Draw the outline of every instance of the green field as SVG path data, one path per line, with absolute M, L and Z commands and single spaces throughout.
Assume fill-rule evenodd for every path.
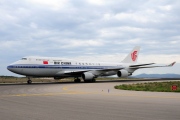
M 117 85 L 116 84 L 115 89 L 130 90 L 141 91 L 149 91 L 164 92 L 180 92 L 180 87 L 179 89 L 180 85 L 180 81 L 173 81 L 169 82 L 161 82 L 145 83 L 129 84 Z M 172 90 L 172 85 L 176 85 L 177 86 L 177 90 Z

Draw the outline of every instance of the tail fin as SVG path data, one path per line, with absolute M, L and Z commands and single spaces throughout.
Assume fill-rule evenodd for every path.
M 128 54 L 126 58 L 121 62 L 126 63 L 136 63 L 138 58 L 138 55 L 140 50 L 140 46 L 138 46 L 134 47 L 135 48 L 131 51 L 132 52 Z

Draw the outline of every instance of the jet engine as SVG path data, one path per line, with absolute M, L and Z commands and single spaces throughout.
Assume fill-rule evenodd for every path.
M 117 72 L 117 76 L 120 77 L 128 77 L 129 75 L 128 71 L 126 70 L 120 70 Z
M 90 72 L 86 72 L 82 74 L 82 78 L 87 81 L 88 79 L 88 81 L 92 80 L 95 76 L 91 73 Z

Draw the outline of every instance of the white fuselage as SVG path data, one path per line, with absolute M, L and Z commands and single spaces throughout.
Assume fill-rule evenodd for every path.
M 44 57 L 25 57 L 20 60 L 8 66 L 7 69 L 15 73 L 27 76 L 49 77 L 57 77 L 61 78 L 66 77 L 81 77 L 81 74 L 65 74 L 67 73 L 71 73 L 79 71 L 90 71 L 95 72 L 92 74 L 97 74 L 98 70 L 112 68 L 120 67 L 124 67 L 128 68 L 129 65 L 128 64 L 118 63 L 113 63 L 95 62 L 76 61 L 71 60 L 58 58 Z M 104 73 L 100 76 L 106 76 L 113 75 L 117 74 L 117 71 L 115 71 L 111 70 L 113 71 L 102 72 Z M 133 70 L 132 72 L 134 72 Z
M 7 69 L 15 73 L 23 75 L 28 76 L 28 80 L 27 82 L 29 85 L 32 81 L 30 79 L 31 76 L 40 77 L 54 77 L 54 79 L 59 79 L 69 77 L 75 77 L 74 81 L 76 82 L 80 82 L 79 76 L 80 78 L 81 76 L 85 83 L 86 82 L 95 82 L 95 78 L 99 77 L 100 76 L 105 76 L 116 75 L 119 77 L 127 77 L 131 75 L 135 70 L 144 68 L 165 67 L 170 67 L 172 66 L 176 63 L 174 62 L 168 65 L 160 66 L 151 66 L 156 63 L 153 63 L 137 64 L 137 61 L 140 48 L 139 46 L 135 46 L 131 52 L 123 59 L 121 63 L 107 63 L 103 62 L 79 61 L 65 59 L 52 57 L 25 57 L 18 61 L 8 66 Z

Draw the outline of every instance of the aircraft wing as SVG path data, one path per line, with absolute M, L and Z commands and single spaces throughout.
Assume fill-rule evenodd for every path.
M 123 67 L 118 67 L 120 66 L 116 67 L 112 67 L 103 69 L 91 70 L 86 70 L 72 71 L 65 71 L 64 74 L 71 74 L 69 75 L 77 74 L 81 74 L 85 72 L 90 72 L 94 73 L 94 72 L 98 74 L 101 74 L 108 71 L 117 71 L 125 68 Z
M 131 65 L 128 67 L 136 67 L 149 65 L 156 64 L 154 63 L 150 63 L 146 64 L 143 64 Z
M 64 74 L 72 74 L 70 75 L 77 74 L 81 74 L 88 71 L 89 70 L 79 70 L 77 71 L 64 71 Z
M 64 74 L 74 75 L 78 75 L 79 74 L 80 75 L 84 73 L 85 72 L 89 72 L 93 73 L 97 75 L 100 75 L 106 72 L 111 71 L 117 71 L 125 68 L 126 67 L 118 66 L 116 67 L 112 67 L 101 69 L 89 70 L 85 70 L 71 71 L 64 71 Z M 148 68 L 161 67 L 169 67 L 173 66 L 176 62 L 174 62 L 168 65 L 160 66 L 148 66 L 154 64 L 156 63 L 141 64 L 138 64 L 129 66 L 129 68 L 134 69 Z
M 124 67 L 109 67 L 111 68 L 101 69 L 95 71 L 106 71 L 104 72 L 111 71 L 116 71 L 126 68 Z
M 137 69 L 144 68 L 148 68 L 161 67 L 171 67 L 177 62 L 174 62 L 168 65 L 158 66 L 145 66 L 147 65 L 156 64 L 154 63 L 147 64 L 133 65 L 129 67 L 131 68 Z

